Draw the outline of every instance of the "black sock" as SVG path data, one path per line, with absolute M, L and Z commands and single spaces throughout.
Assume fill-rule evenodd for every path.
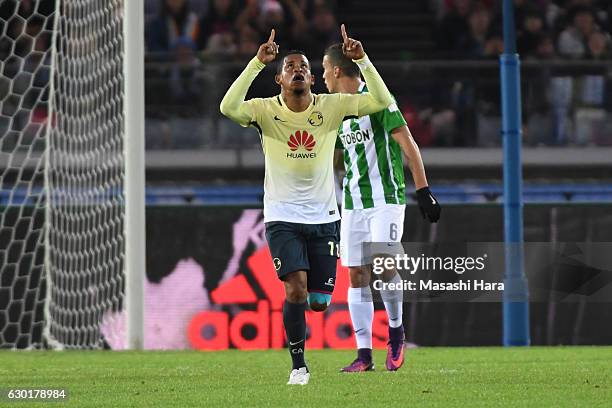
M 395 328 L 389 327 L 389 341 L 396 342 L 402 342 L 404 339 L 404 332 L 403 325 L 398 326 L 400 327 Z
M 291 303 L 285 300 L 283 310 L 283 320 L 288 341 L 288 347 L 293 363 L 293 369 L 297 369 L 306 366 L 304 358 L 306 330 L 305 311 L 307 303 Z
M 368 348 L 362 348 L 358 349 L 358 358 L 363 361 L 369 363 L 372 361 L 372 349 Z

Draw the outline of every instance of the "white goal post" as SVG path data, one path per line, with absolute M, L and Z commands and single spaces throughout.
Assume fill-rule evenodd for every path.
M 143 290 L 145 273 L 144 56 L 144 0 L 40 0 L 29 2 L 6 0 L 0 4 L 0 154 L 0 348 L 142 349 L 144 344 Z
M 124 17 L 125 54 L 124 61 L 125 91 L 125 132 L 127 136 L 125 144 L 126 170 L 125 176 L 126 204 L 126 264 L 127 326 L 128 349 L 143 349 L 144 341 L 144 285 L 146 264 L 145 259 L 145 176 L 144 101 L 145 96 L 144 83 L 144 0 L 124 0 L 126 3 Z

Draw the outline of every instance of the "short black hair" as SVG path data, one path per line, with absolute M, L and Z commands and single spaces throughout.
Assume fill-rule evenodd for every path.
M 276 73 L 279 74 L 282 72 L 285 58 L 290 55 L 298 54 L 299 55 L 303 55 L 308 61 L 308 58 L 304 51 L 293 49 L 294 50 L 290 50 L 284 54 L 282 58 L 278 61 Z M 310 61 L 309 64 L 310 66 Z
M 349 58 L 345 56 L 343 52 L 341 43 L 337 43 L 330 46 L 326 49 L 325 53 L 328 57 L 332 66 L 336 66 L 340 67 L 343 73 L 348 76 L 355 78 L 360 77 L 360 71 L 357 65 Z

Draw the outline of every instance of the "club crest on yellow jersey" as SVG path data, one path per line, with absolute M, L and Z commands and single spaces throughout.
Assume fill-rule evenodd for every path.
M 311 113 L 308 119 L 308 123 L 312 126 L 318 126 L 322 125 L 323 121 L 323 116 L 321 112 L 320 111 L 316 111 Z

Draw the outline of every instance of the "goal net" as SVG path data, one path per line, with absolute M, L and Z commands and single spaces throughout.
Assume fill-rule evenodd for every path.
M 92 0 L 18 1 L 6 0 L 0 5 L 0 27 L 3 35 L 0 41 L 0 132 L 3 136 L 0 140 L 0 348 L 123 348 L 127 346 L 125 312 L 125 164 L 123 0 Z

